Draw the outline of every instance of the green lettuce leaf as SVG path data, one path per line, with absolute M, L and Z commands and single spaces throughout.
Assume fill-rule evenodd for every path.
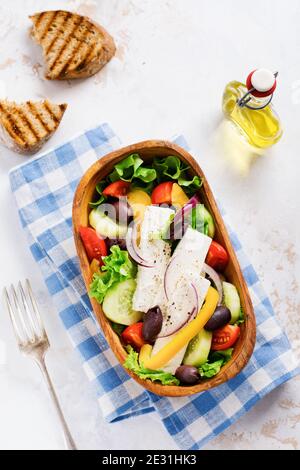
M 207 362 L 204 364 L 199 368 L 199 372 L 201 377 L 210 378 L 214 376 L 219 373 L 221 368 L 223 364 L 223 359 L 221 359 L 212 363 Z
M 179 385 L 179 380 L 174 376 L 170 373 L 165 372 L 160 370 L 153 370 L 145 368 L 139 364 L 138 356 L 139 357 L 138 353 L 130 346 L 127 347 L 128 355 L 124 363 L 124 367 L 132 371 L 142 379 L 149 379 L 153 381 L 158 381 L 165 385 Z
M 155 180 L 157 175 L 155 169 L 144 166 L 144 162 L 139 156 L 138 154 L 132 154 L 120 162 L 115 165 L 114 170 L 109 176 L 109 181 L 114 182 L 120 179 L 124 181 L 131 182 L 134 180 L 139 180 L 145 183 L 149 183 Z
M 110 248 L 111 254 L 103 258 L 104 265 L 101 268 L 101 272 L 94 274 L 92 282 L 90 286 L 90 296 L 96 299 L 100 303 L 102 303 L 108 290 L 115 284 L 128 279 L 134 278 L 136 274 L 136 267 L 129 258 L 128 252 L 125 250 L 121 250 L 120 247 L 115 245 Z
M 96 201 L 92 202 L 89 203 L 90 207 L 95 208 L 99 206 L 101 204 L 106 200 L 106 198 L 102 193 L 102 192 L 107 185 L 107 184 L 106 180 L 101 180 L 96 186 L 96 191 L 99 195 L 99 197 Z
M 104 264 L 101 269 L 103 272 L 106 271 L 115 275 L 115 274 L 121 277 L 120 281 L 127 279 L 134 278 L 136 273 L 136 266 L 132 262 L 129 257 L 127 250 L 121 250 L 118 245 L 115 245 L 110 248 L 111 254 L 103 258 Z
M 158 182 L 164 181 L 172 179 L 177 181 L 179 185 L 183 186 L 185 188 L 185 192 L 189 195 L 193 194 L 200 188 L 202 184 L 202 180 L 198 176 L 190 177 L 187 172 L 189 166 L 185 164 L 176 156 L 169 156 L 165 157 L 158 157 L 154 159 L 153 167 L 156 169 Z
M 194 194 L 196 190 L 198 190 L 202 185 L 202 181 L 200 177 L 196 176 L 195 176 L 191 179 L 187 178 L 184 173 L 178 179 L 178 184 L 184 187 L 185 187 L 185 192 L 190 191 Z
M 154 159 L 153 165 L 157 172 L 158 179 L 161 180 L 171 179 L 178 180 L 183 172 L 189 168 L 188 166 L 181 162 L 179 158 L 175 156 L 169 156 L 167 157 L 158 157 Z
M 204 364 L 198 369 L 201 377 L 210 378 L 214 376 L 220 372 L 222 366 L 223 366 L 232 358 L 233 348 L 229 348 L 229 349 L 221 351 L 215 351 L 210 354 L 208 361 Z

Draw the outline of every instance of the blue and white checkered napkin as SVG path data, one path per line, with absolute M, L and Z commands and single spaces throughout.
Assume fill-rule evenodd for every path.
M 74 192 L 83 173 L 97 159 L 121 144 L 108 125 L 104 124 L 86 132 L 63 145 L 12 170 L 10 174 L 11 187 L 16 200 L 22 224 L 27 233 L 32 253 L 40 267 L 48 289 L 73 344 L 81 355 L 86 373 L 97 389 L 99 405 L 107 419 L 111 422 L 154 411 L 159 414 L 166 428 L 181 449 L 199 449 L 209 440 L 223 431 L 248 410 L 261 398 L 273 389 L 297 374 L 298 370 L 287 338 L 277 323 L 273 310 L 253 267 L 247 258 L 235 233 L 227 226 L 249 288 L 256 314 L 258 330 L 255 352 L 246 368 L 235 378 L 211 391 L 191 397 L 175 398 L 162 398 L 147 392 L 130 378 L 114 356 L 93 317 L 92 310 L 80 270 L 73 240 L 71 211 Z M 181 136 L 176 141 L 179 145 L 188 146 Z

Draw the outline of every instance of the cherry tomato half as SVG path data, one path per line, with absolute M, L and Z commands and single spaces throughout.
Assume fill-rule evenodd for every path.
M 138 352 L 145 343 L 145 342 L 143 338 L 142 333 L 143 322 L 139 322 L 129 326 L 122 332 L 121 336 L 125 344 L 129 344 L 134 347 Z
M 103 195 L 108 196 L 116 197 L 116 198 L 124 196 L 127 194 L 130 186 L 130 183 L 122 180 L 119 180 L 107 186 L 102 192 Z
M 229 324 L 224 327 L 214 331 L 213 333 L 212 344 L 211 349 L 215 351 L 228 349 L 229 348 L 233 346 L 236 342 L 240 334 L 240 327 L 236 325 L 229 325 Z
M 227 251 L 218 243 L 214 241 L 212 241 L 206 257 L 206 263 L 211 267 L 217 271 L 223 271 L 226 267 L 228 263 L 229 259 L 229 257 Z
M 94 259 L 98 260 L 101 266 L 103 264 L 102 257 L 107 255 L 107 249 L 105 241 L 99 237 L 94 229 L 90 227 L 80 227 L 79 232 L 87 254 L 88 258 L 90 262 Z
M 171 204 L 172 202 L 172 190 L 173 182 L 164 182 L 162 183 L 161 183 L 156 187 L 154 189 L 151 196 L 152 204 L 162 204 L 166 203 L 167 204 Z

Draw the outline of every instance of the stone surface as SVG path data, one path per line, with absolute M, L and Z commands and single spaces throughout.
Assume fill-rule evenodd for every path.
M 201 2 L 194 0 L 136 0 L 68 1 L 13 0 L 0 3 L 0 96 L 18 100 L 48 98 L 58 102 L 68 102 L 69 106 L 59 130 L 43 149 L 49 149 L 84 129 L 104 121 L 108 121 L 126 144 L 149 138 L 169 138 L 177 132 L 185 135 L 218 197 L 222 201 L 272 300 L 281 324 L 289 336 L 298 359 L 300 355 L 299 298 L 299 183 L 300 69 L 296 59 L 300 44 L 299 31 L 300 9 L 298 0 L 289 0 L 289 8 L 284 8 L 281 0 L 253 0 L 251 9 L 244 3 L 236 0 Z M 154 414 L 115 424 L 108 424 L 103 421 L 92 386 L 88 383 L 78 357 L 73 350 L 52 306 L 39 272 L 32 259 L 18 220 L 7 177 L 10 168 L 24 161 L 24 157 L 16 155 L 0 147 L 0 211 L 2 218 L 0 237 L 0 287 L 29 275 L 39 296 L 52 345 L 47 362 L 65 413 L 80 449 L 173 449 L 175 445 Z M 281 142 L 264 157 L 256 159 L 247 175 L 241 176 L 229 165 L 217 144 L 221 114 L 221 98 L 224 85 L 232 79 L 245 80 L 248 72 L 257 67 L 266 67 L 280 72 L 275 102 L 285 129 Z M 0 318 L 0 448 L 5 449 L 63 448 L 63 444 L 59 428 L 39 372 L 34 364 L 19 354 L 6 313 L 2 307 Z M 84 81 L 64 82 L 49 82 L 44 79 L 40 49 L 28 38 L 27 31 L 30 23 L 26 15 L 45 8 L 71 8 L 94 17 L 110 31 L 116 39 L 118 49 L 115 59 L 97 75 Z M 298 449 L 300 445 L 300 378 L 296 379 L 273 392 L 228 430 L 208 445 L 208 449 Z

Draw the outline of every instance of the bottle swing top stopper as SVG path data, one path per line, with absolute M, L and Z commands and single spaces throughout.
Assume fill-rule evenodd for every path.
M 257 69 L 251 72 L 248 76 L 246 82 L 247 89 L 250 91 L 251 89 L 251 94 L 256 97 L 260 98 L 269 96 L 273 94 L 276 88 L 277 84 L 276 79 L 278 72 L 274 73 L 267 69 L 260 68 L 262 69 Z
M 248 90 L 246 94 L 238 101 L 238 105 L 242 107 L 246 106 L 251 109 L 262 109 L 268 105 L 271 101 L 275 90 L 277 85 L 276 79 L 278 75 L 278 72 L 273 73 L 273 72 L 267 69 L 262 68 L 252 71 L 248 76 L 246 82 L 246 86 Z M 248 104 L 251 100 L 251 96 L 258 98 L 265 98 L 270 97 L 269 100 L 260 107 L 253 107 Z

